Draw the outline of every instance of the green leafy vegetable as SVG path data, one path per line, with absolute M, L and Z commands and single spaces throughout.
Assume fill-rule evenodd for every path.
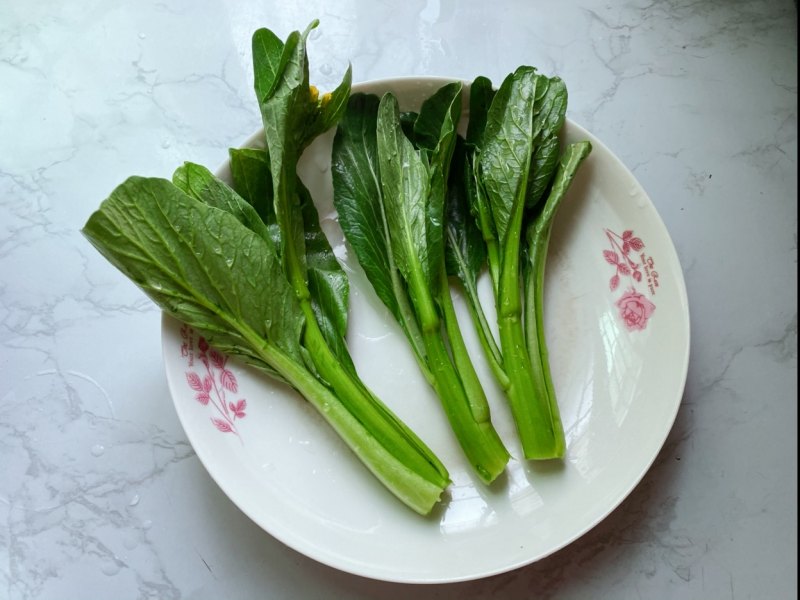
M 488 79 L 478 78 L 471 93 L 470 125 L 467 134 L 463 191 L 486 245 L 487 260 L 495 294 L 500 350 L 499 357 L 473 293 L 467 294 L 485 353 L 508 398 L 526 459 L 560 458 L 565 452 L 564 433 L 551 379 L 543 327 L 542 304 L 544 263 L 552 218 L 579 164 L 591 149 L 589 143 L 568 147 L 559 164 L 559 133 L 564 123 L 567 101 L 566 87 L 560 79 L 543 76 L 531 67 L 523 66 L 507 76 L 496 93 L 490 93 Z M 459 277 L 467 290 L 473 284 L 459 271 Z M 539 207 L 549 189 L 549 196 L 543 209 Z M 528 247 L 523 247 L 523 232 L 527 234 Z
M 437 393 L 454 432 L 466 456 L 482 480 L 491 483 L 504 469 L 510 455 L 491 424 L 488 404 L 459 330 L 449 288 L 445 263 L 444 240 L 445 196 L 460 114 L 461 84 L 450 84 L 440 89 L 423 104 L 418 115 L 406 113 L 402 117 L 396 98 L 388 93 L 380 101 L 374 96 L 354 94 L 334 140 L 332 159 L 334 201 L 343 230 L 375 290 L 398 321 L 406 334 L 422 371 Z
M 360 381 L 344 341 L 347 324 L 348 283 L 321 229 L 313 201 L 297 175 L 297 161 L 306 146 L 341 117 L 350 89 L 349 69 L 340 87 L 321 98 L 309 84 L 305 44 L 309 30 L 291 33 L 285 43 L 265 28 L 253 34 L 254 86 L 265 125 L 266 150 L 231 150 L 231 170 L 236 191 L 202 167 L 188 162 L 176 171 L 172 180 L 132 178 L 120 185 L 90 218 L 83 231 L 99 251 L 146 292 L 162 308 L 197 329 L 211 344 L 288 383 L 314 405 L 368 468 L 401 500 L 421 514 L 429 513 L 450 481 L 446 469 L 429 448 Z
M 216 348 L 291 386 L 310 402 L 372 473 L 404 503 L 419 513 L 429 514 L 449 483 L 448 471 L 438 458 L 360 379 L 346 343 L 350 283 L 321 228 L 315 202 L 296 172 L 301 154 L 321 134 L 338 124 L 332 152 L 334 199 L 341 226 L 376 293 L 403 330 L 424 377 L 434 389 L 464 454 L 483 482 L 491 483 L 503 472 L 510 456 L 491 422 L 490 407 L 461 332 L 451 294 L 453 278 L 460 281 L 485 354 L 498 382 L 507 394 L 526 458 L 554 458 L 564 454 L 564 435 L 552 382 L 543 324 L 544 270 L 554 216 L 591 145 L 583 141 L 561 149 L 560 132 L 565 120 L 567 93 L 564 83 L 524 65 L 508 76 L 497 91 L 486 77 L 477 77 L 470 87 L 470 117 L 465 136 L 460 138 L 462 83 L 442 85 L 416 112 L 402 111 L 394 95 L 351 94 L 351 69 L 333 91 L 322 95 L 310 84 L 306 42 L 316 20 L 304 32 L 294 31 L 283 41 L 267 28 L 253 34 L 254 91 L 264 125 L 264 147 L 230 150 L 231 186 L 200 165 L 188 162 L 177 168 L 171 180 L 133 177 L 120 184 L 90 217 L 82 231 L 99 252 L 141 288 L 162 309 L 196 329 Z M 478 297 L 478 281 L 487 265 L 495 298 L 499 344 Z
M 358 258 L 360 264 L 377 295 L 401 326 L 427 380 L 432 383 L 433 377 L 428 369 L 422 334 L 411 304 L 405 283 L 395 262 L 388 220 L 385 211 L 379 171 L 377 144 L 377 122 L 379 98 L 373 95 L 357 93 L 351 96 L 347 110 L 337 129 L 333 144 L 331 166 L 334 189 L 334 200 L 339 222 Z
M 497 235 L 492 215 L 492 210 L 481 181 L 476 177 L 479 152 L 482 146 L 488 117 L 488 112 L 495 94 L 490 80 L 484 77 L 477 77 L 470 86 L 470 114 L 465 143 L 465 156 L 463 162 L 463 179 L 455 184 L 463 182 L 464 192 L 471 211 L 482 234 L 486 249 L 488 267 L 496 295 L 499 278 L 500 261 Z
M 545 336 L 543 311 L 544 301 L 544 281 L 546 260 L 553 220 L 557 210 L 578 170 L 581 163 L 592 151 L 589 141 L 570 144 L 563 152 L 550 187 L 549 195 L 536 216 L 527 227 L 524 277 L 525 281 L 525 336 L 530 355 L 534 382 L 537 387 L 536 392 L 545 413 L 550 415 L 548 421 L 554 429 L 554 438 L 558 440 L 563 439 L 563 435 L 556 396 L 550 371 L 549 358 Z

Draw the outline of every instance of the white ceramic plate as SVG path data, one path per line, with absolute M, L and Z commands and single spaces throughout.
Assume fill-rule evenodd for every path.
M 567 140 L 590 139 L 594 146 L 557 215 L 547 264 L 545 318 L 552 370 L 567 437 L 567 453 L 564 461 L 540 463 L 511 460 L 506 473 L 490 489 L 480 484 L 469 470 L 443 416 L 437 400 L 421 376 L 400 331 L 373 292 L 343 238 L 333 209 L 329 162 L 332 132 L 317 140 L 303 157 L 300 173 L 317 201 L 324 229 L 352 281 L 349 345 L 362 379 L 422 437 L 448 466 L 453 482 L 445 502 L 428 518 L 419 517 L 385 491 L 306 403 L 292 391 L 232 360 L 203 351 L 198 335 L 165 315 L 163 323 L 163 349 L 168 380 L 178 415 L 201 462 L 230 499 L 264 530 L 299 552 L 338 569 L 371 578 L 401 582 L 453 582 L 489 576 L 532 563 L 569 544 L 603 519 L 631 492 L 655 459 L 674 421 L 683 392 L 689 355 L 688 305 L 681 269 L 671 239 L 645 191 L 615 156 L 589 133 L 569 121 L 564 129 Z M 456 296 L 464 331 L 489 395 L 496 427 L 513 455 L 521 456 L 510 414 L 484 363 L 460 298 Z M 404 109 L 413 109 L 446 80 L 409 78 L 358 85 L 353 91 L 395 92 Z M 485 280 L 481 289 L 488 307 L 492 299 Z

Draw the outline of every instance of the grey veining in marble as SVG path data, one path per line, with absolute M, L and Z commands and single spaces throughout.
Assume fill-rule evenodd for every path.
M 408 598 L 685 598 L 793 598 L 797 592 L 797 19 L 795 3 L 783 0 L 575 2 L 416 0 L 399 2 L 356 0 L 285 2 L 81 0 L 77 2 L 6 0 L 0 7 L 0 597 L 8 600 L 70 598 Z M 86 218 L 115 185 L 131 174 L 168 176 L 184 159 L 215 166 L 260 125 L 250 90 L 250 34 L 261 25 L 284 35 L 315 18 L 321 21 L 310 48 L 313 81 L 325 89 L 336 83 L 349 62 L 358 81 L 401 75 L 489 76 L 495 81 L 523 62 L 564 77 L 570 88 L 570 117 L 596 134 L 629 166 L 652 198 L 671 234 L 684 269 L 691 311 L 692 353 L 686 389 L 675 426 L 651 471 L 621 506 L 587 535 L 538 564 L 476 582 L 415 588 L 371 581 L 332 570 L 288 549 L 252 524 L 217 487 L 199 463 L 176 417 L 168 392 L 160 347 L 160 312 L 99 256 L 78 233 Z

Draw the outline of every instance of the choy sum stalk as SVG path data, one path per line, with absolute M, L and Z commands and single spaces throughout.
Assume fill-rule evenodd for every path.
M 438 396 L 459 444 L 478 475 L 486 483 L 493 481 L 505 468 L 509 455 L 491 422 L 488 403 L 458 328 L 447 279 L 444 248 L 444 202 L 460 111 L 461 84 L 451 84 L 442 88 L 425 103 L 417 115 L 404 115 L 406 128 L 411 130 L 414 142 L 406 135 L 396 98 L 388 93 L 381 99 L 367 95 L 354 95 L 337 131 L 332 156 L 334 200 L 344 232 L 375 290 L 402 327 L 420 365 Z
M 526 237 L 526 251 L 524 255 L 524 274 L 525 284 L 524 297 L 525 313 L 524 318 L 526 342 L 529 349 L 534 383 L 537 388 L 537 397 L 541 399 L 550 415 L 550 420 L 556 428 L 560 425 L 559 410 L 551 375 L 549 356 L 544 327 L 544 282 L 547 253 L 553 221 L 558 208 L 577 172 L 579 165 L 591 152 L 591 144 L 587 141 L 569 144 L 560 158 L 547 198 L 538 209 L 538 213 L 531 221 L 527 228 Z M 563 435 L 563 431 L 556 430 L 556 437 L 560 439 Z
M 82 231 L 93 245 L 163 309 L 198 330 L 212 345 L 289 384 L 311 403 L 364 464 L 400 501 L 421 514 L 429 513 L 450 481 L 447 470 L 431 450 L 362 383 L 346 348 L 347 282 L 321 230 L 312 200 L 297 176 L 297 159 L 311 140 L 337 123 L 349 98 L 350 73 L 333 93 L 320 97 L 309 84 L 305 43 L 309 31 L 292 33 L 284 43 L 267 29 L 258 30 L 253 38 L 255 89 L 265 126 L 266 150 L 231 151 L 231 166 L 240 194 L 199 165 L 187 163 L 176 172 L 172 182 L 161 179 L 132 178 L 121 184 L 90 218 Z
M 494 288 L 503 370 L 508 379 L 506 391 L 525 457 L 529 459 L 561 458 L 565 451 L 564 433 L 551 379 L 543 327 L 542 304 L 543 273 L 550 227 L 556 209 L 580 163 L 590 150 L 588 143 L 568 147 L 559 165 L 559 134 L 565 120 L 567 92 L 562 80 L 541 75 L 534 68 L 522 66 L 506 78 L 496 93 L 476 107 L 479 120 L 470 138 L 467 166 L 473 166 L 473 191 L 470 197 L 477 223 L 488 243 L 496 243 L 496 254 L 489 254 L 489 266 Z M 478 97 L 487 99 L 485 84 L 478 87 Z M 535 224 L 528 226 L 533 214 L 539 214 Z M 544 208 L 540 206 L 549 192 Z

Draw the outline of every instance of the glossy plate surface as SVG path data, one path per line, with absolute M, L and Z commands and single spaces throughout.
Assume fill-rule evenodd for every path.
M 207 350 L 197 334 L 166 315 L 163 321 L 163 350 L 167 376 L 177 413 L 201 462 L 230 499 L 259 526 L 295 550 L 335 568 L 371 578 L 402 582 L 453 582 L 493 575 L 534 562 L 569 544 L 603 519 L 629 494 L 653 462 L 674 422 L 685 384 L 689 350 L 689 316 L 684 280 L 673 244 L 650 199 L 629 171 L 600 141 L 570 121 L 565 127 L 566 140 L 588 139 L 594 144 L 557 216 L 547 263 L 545 318 L 552 371 L 568 442 L 565 460 L 533 464 L 512 459 L 505 474 L 489 489 L 478 482 L 464 461 L 435 397 L 422 377 L 398 327 L 376 297 L 341 234 L 332 205 L 330 169 L 331 132 L 317 140 L 303 157 L 299 172 L 318 204 L 322 225 L 351 280 L 351 317 L 348 343 L 363 381 L 428 443 L 449 468 L 453 482 L 445 502 L 428 518 L 418 517 L 383 489 L 312 409 L 291 390 L 234 361 Z M 494 385 L 460 298 L 456 295 L 462 327 L 487 390 L 496 427 L 513 455 L 522 456 L 506 402 Z M 395 92 L 403 109 L 412 109 L 447 80 L 407 78 L 356 85 L 353 91 Z M 480 283 L 486 307 L 492 304 L 487 280 Z M 259 144 L 257 134 L 247 145 Z M 226 165 L 218 173 L 228 177 Z

